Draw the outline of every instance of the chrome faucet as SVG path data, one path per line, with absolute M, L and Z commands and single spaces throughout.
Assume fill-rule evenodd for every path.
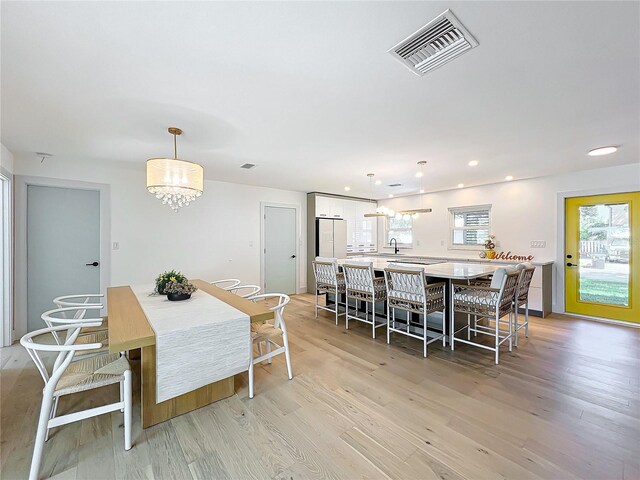
M 394 255 L 399 253 L 399 250 L 397 240 L 396 238 L 391 238 L 389 242 L 390 247 L 395 241 Z

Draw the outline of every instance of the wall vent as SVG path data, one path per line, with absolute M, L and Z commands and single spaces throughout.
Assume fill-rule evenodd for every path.
M 417 75 L 421 76 L 440 67 L 478 45 L 479 44 L 450 10 L 446 11 L 389 50 L 387 51 L 395 58 Z
M 242 165 L 241 164 L 240 168 L 247 169 L 251 169 L 255 167 L 256 167 L 256 165 L 251 163 L 246 163 Z

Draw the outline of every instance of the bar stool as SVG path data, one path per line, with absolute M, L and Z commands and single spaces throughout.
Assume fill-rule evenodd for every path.
M 525 337 L 528 337 L 529 315 L 528 295 L 532 279 L 535 272 L 535 266 L 529 262 L 517 264 L 516 268 L 520 272 L 515 296 L 514 311 L 514 332 L 515 334 L 514 343 L 517 348 L 518 345 L 519 330 L 525 327 Z M 521 324 L 519 324 L 519 307 L 524 307 L 524 313 L 525 321 Z
M 509 341 L 509 351 L 512 351 L 512 338 L 513 332 L 512 323 L 513 305 L 518 282 L 519 272 L 513 267 L 499 268 L 494 272 L 490 287 L 474 285 L 453 285 L 451 294 L 453 307 L 450 322 L 450 333 L 451 349 L 455 350 L 455 343 L 460 342 L 495 352 L 495 363 L 499 364 L 499 348 L 505 341 Z M 494 338 L 494 346 L 491 347 L 471 340 L 470 335 L 472 333 L 486 335 Z M 455 312 L 467 313 L 467 325 L 455 331 Z M 467 339 L 456 338 L 456 334 L 463 330 L 467 330 Z M 478 318 L 487 318 L 487 326 L 477 323 Z M 508 331 L 500 328 L 502 322 L 508 323 Z M 474 315 L 474 327 L 471 326 L 471 315 Z M 500 321 L 505 315 L 509 315 L 507 321 Z M 494 328 L 491 327 L 491 321 L 495 322 Z
M 444 282 L 431 284 L 426 284 L 423 268 L 415 267 L 401 267 L 392 263 L 384 270 L 387 292 L 387 344 L 390 344 L 390 333 L 394 332 L 423 340 L 423 356 L 427 357 L 427 345 L 441 339 L 444 348 L 446 344 L 445 329 L 445 292 L 446 286 Z M 406 322 L 400 321 L 406 325 L 404 329 L 396 327 L 396 318 L 395 313 L 397 309 L 407 311 Z M 422 315 L 423 321 L 422 326 L 411 323 L 412 312 Z M 439 332 L 429 331 L 429 320 L 439 322 Z M 436 311 L 440 314 L 435 316 Z
M 315 318 L 318 318 L 318 309 L 322 309 L 334 313 L 337 326 L 339 321 L 339 316 L 346 314 L 346 304 L 339 302 L 339 295 L 346 293 L 344 274 L 338 271 L 337 259 L 333 258 L 317 257 L 312 263 L 315 280 Z M 319 294 L 333 294 L 335 301 L 335 308 L 332 309 L 326 306 L 326 301 L 324 307 L 318 303 Z M 341 303 L 345 308 L 345 312 L 339 314 L 339 306 Z
M 376 324 L 376 317 L 375 306 L 377 302 L 386 302 L 386 285 L 383 277 L 375 277 L 373 271 L 373 262 L 346 262 L 343 266 L 345 278 L 346 302 L 346 328 L 348 331 L 349 319 L 357 320 L 372 325 L 372 337 L 375 338 L 376 329 L 386 325 L 386 321 Z M 358 316 L 358 301 L 365 302 L 365 317 Z M 349 315 L 349 299 L 356 300 L 355 315 Z M 369 318 L 369 303 L 372 307 L 372 314 L 371 321 Z

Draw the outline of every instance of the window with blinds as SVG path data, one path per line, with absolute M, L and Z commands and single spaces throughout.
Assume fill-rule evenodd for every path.
M 406 218 L 408 215 L 400 218 L 393 217 L 387 218 L 386 227 L 386 240 L 388 245 L 392 238 L 396 239 L 398 246 L 408 247 L 412 247 L 413 242 L 412 221 L 412 217 Z
M 489 236 L 491 231 L 491 205 L 478 205 L 480 206 L 458 207 L 449 208 L 450 216 L 450 239 L 449 237 L 450 248 L 465 248 L 476 249 L 482 246 Z

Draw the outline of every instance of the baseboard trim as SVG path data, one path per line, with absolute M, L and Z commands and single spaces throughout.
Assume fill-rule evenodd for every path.
M 604 318 L 571 313 L 564 312 L 559 314 L 559 312 L 555 315 L 560 315 L 573 317 L 596 322 L 628 327 L 635 328 L 640 328 L 640 323 L 630 322 L 611 319 Z

